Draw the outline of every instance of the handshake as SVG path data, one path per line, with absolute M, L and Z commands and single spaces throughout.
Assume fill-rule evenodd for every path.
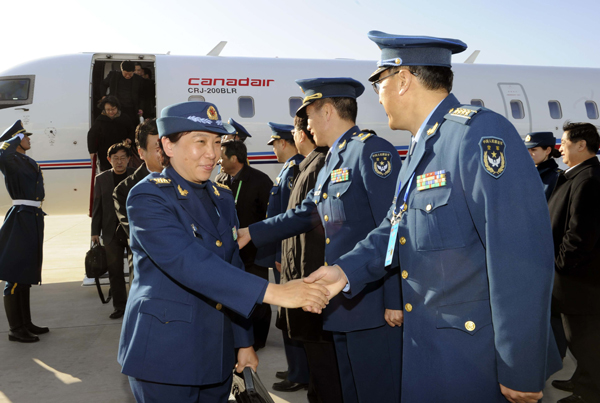
M 320 314 L 329 302 L 329 300 L 343 290 L 347 283 L 347 279 L 342 269 L 337 266 L 322 266 L 306 278 L 294 280 L 281 284 L 268 284 L 263 303 L 273 304 L 286 308 L 301 308 L 305 311 Z M 238 231 L 238 243 L 241 250 L 251 239 L 248 228 L 243 228 Z

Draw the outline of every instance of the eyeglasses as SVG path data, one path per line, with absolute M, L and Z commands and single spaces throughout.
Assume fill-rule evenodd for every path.
M 399 70 L 395 72 L 387 75 L 379 79 L 372 83 L 373 88 L 376 94 L 379 94 L 380 88 L 380 83 L 384 80 L 394 75 L 399 73 L 402 70 Z M 406 70 L 411 74 L 416 77 L 418 77 L 418 74 L 414 73 L 409 70 Z
M 399 70 L 395 72 L 387 75 L 379 79 L 372 83 L 373 88 L 376 94 L 379 94 L 380 88 L 380 83 L 384 80 L 400 72 L 400 70 Z

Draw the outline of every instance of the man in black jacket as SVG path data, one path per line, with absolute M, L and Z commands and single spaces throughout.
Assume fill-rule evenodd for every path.
M 269 176 L 262 172 L 247 165 L 247 149 L 243 142 L 237 140 L 222 142 L 221 172 L 214 181 L 229 187 L 233 193 L 237 211 L 240 228 L 262 220 L 266 214 L 269 197 L 273 183 Z M 264 348 L 269 331 L 271 316 L 271 307 L 267 304 L 261 304 L 256 307 L 251 316 L 254 329 L 254 349 Z M 256 265 L 255 261 L 257 248 L 251 243 L 239 252 L 247 272 L 252 273 L 268 281 L 268 268 Z
M 112 195 L 116 186 L 135 171 L 127 166 L 131 153 L 130 146 L 121 142 L 110 147 L 108 151 L 108 158 L 113 168 L 95 177 L 91 232 L 92 243 L 96 244 L 100 243 L 100 234 L 105 245 L 109 278 L 113 300 L 114 312 L 110 315 L 110 319 L 117 319 L 123 316 L 125 309 L 127 298 L 124 276 L 123 257 L 125 249 L 129 249 L 127 240 L 127 236 L 118 224 L 117 216 L 115 210 Z
M 554 241 L 556 274 L 553 292 L 553 301 L 562 314 L 569 348 L 578 362 L 577 375 L 573 377 L 571 386 L 567 381 L 554 381 L 553 386 L 566 390 L 573 390 L 573 395 L 559 401 L 561 403 L 572 403 L 579 402 L 600 403 L 600 189 L 600 163 L 596 157 L 600 144 L 600 139 L 596 127 L 589 123 L 567 123 L 563 126 L 564 133 L 562 137 L 560 150 L 563 157 L 563 161 L 569 168 L 559 176 L 556 187 L 549 201 L 549 205 Z
M 292 340 L 301 342 L 306 352 L 310 376 L 308 396 L 309 402 L 342 403 L 342 395 L 335 349 L 331 332 L 323 331 L 322 315 L 317 315 L 298 309 L 279 308 L 277 327 L 285 331 Z M 306 277 L 321 266 L 325 260 L 325 236 L 323 226 L 319 225 L 306 233 L 294 236 L 282 241 L 281 271 L 281 284 L 291 280 Z M 296 117 L 294 123 L 294 140 L 299 153 L 306 157 L 299 165 L 299 173 L 295 180 L 286 209 L 293 209 L 305 199 L 309 191 L 315 187 L 318 175 L 325 162 L 328 147 L 317 147 L 312 135 L 307 129 L 308 119 Z
M 113 194 L 114 204 L 119 224 L 123 229 L 129 238 L 129 224 L 126 209 L 126 200 L 130 190 L 151 172 L 162 172 L 162 166 L 158 141 L 158 132 L 155 118 L 138 125 L 136 129 L 136 143 L 140 157 L 144 162 L 135 172 L 117 185 Z
M 100 94 L 104 97 L 108 88 L 110 91 L 110 95 L 116 96 L 119 100 L 121 104 L 122 112 L 130 118 L 134 125 L 139 121 L 138 115 L 144 112 L 140 109 L 142 93 L 144 86 L 144 79 L 140 76 L 134 73 L 135 69 L 135 64 L 130 61 L 123 61 L 121 64 L 121 71 L 111 71 L 101 83 Z

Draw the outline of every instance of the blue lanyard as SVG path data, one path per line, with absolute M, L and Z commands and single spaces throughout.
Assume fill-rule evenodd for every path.
M 397 202 L 394 211 L 394 215 L 405 212 L 407 208 L 407 204 L 406 203 L 410 189 L 415 174 L 414 171 L 410 178 L 409 182 L 404 194 L 403 203 L 400 209 L 400 212 L 395 212 L 398 206 Z M 396 196 L 396 200 L 398 200 L 398 198 L 402 185 L 403 184 L 399 183 Z

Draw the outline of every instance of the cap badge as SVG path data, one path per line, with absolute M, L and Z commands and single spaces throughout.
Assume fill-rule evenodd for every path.
M 530 142 L 531 140 L 531 136 L 529 135 L 527 135 L 525 139 L 525 141 Z
M 323 94 L 321 93 L 316 93 L 316 94 L 308 96 L 304 98 L 303 103 L 306 103 L 313 100 L 319 99 L 323 97 Z
M 218 120 L 218 115 L 214 107 L 212 106 L 210 106 L 207 111 L 207 116 L 212 120 Z

